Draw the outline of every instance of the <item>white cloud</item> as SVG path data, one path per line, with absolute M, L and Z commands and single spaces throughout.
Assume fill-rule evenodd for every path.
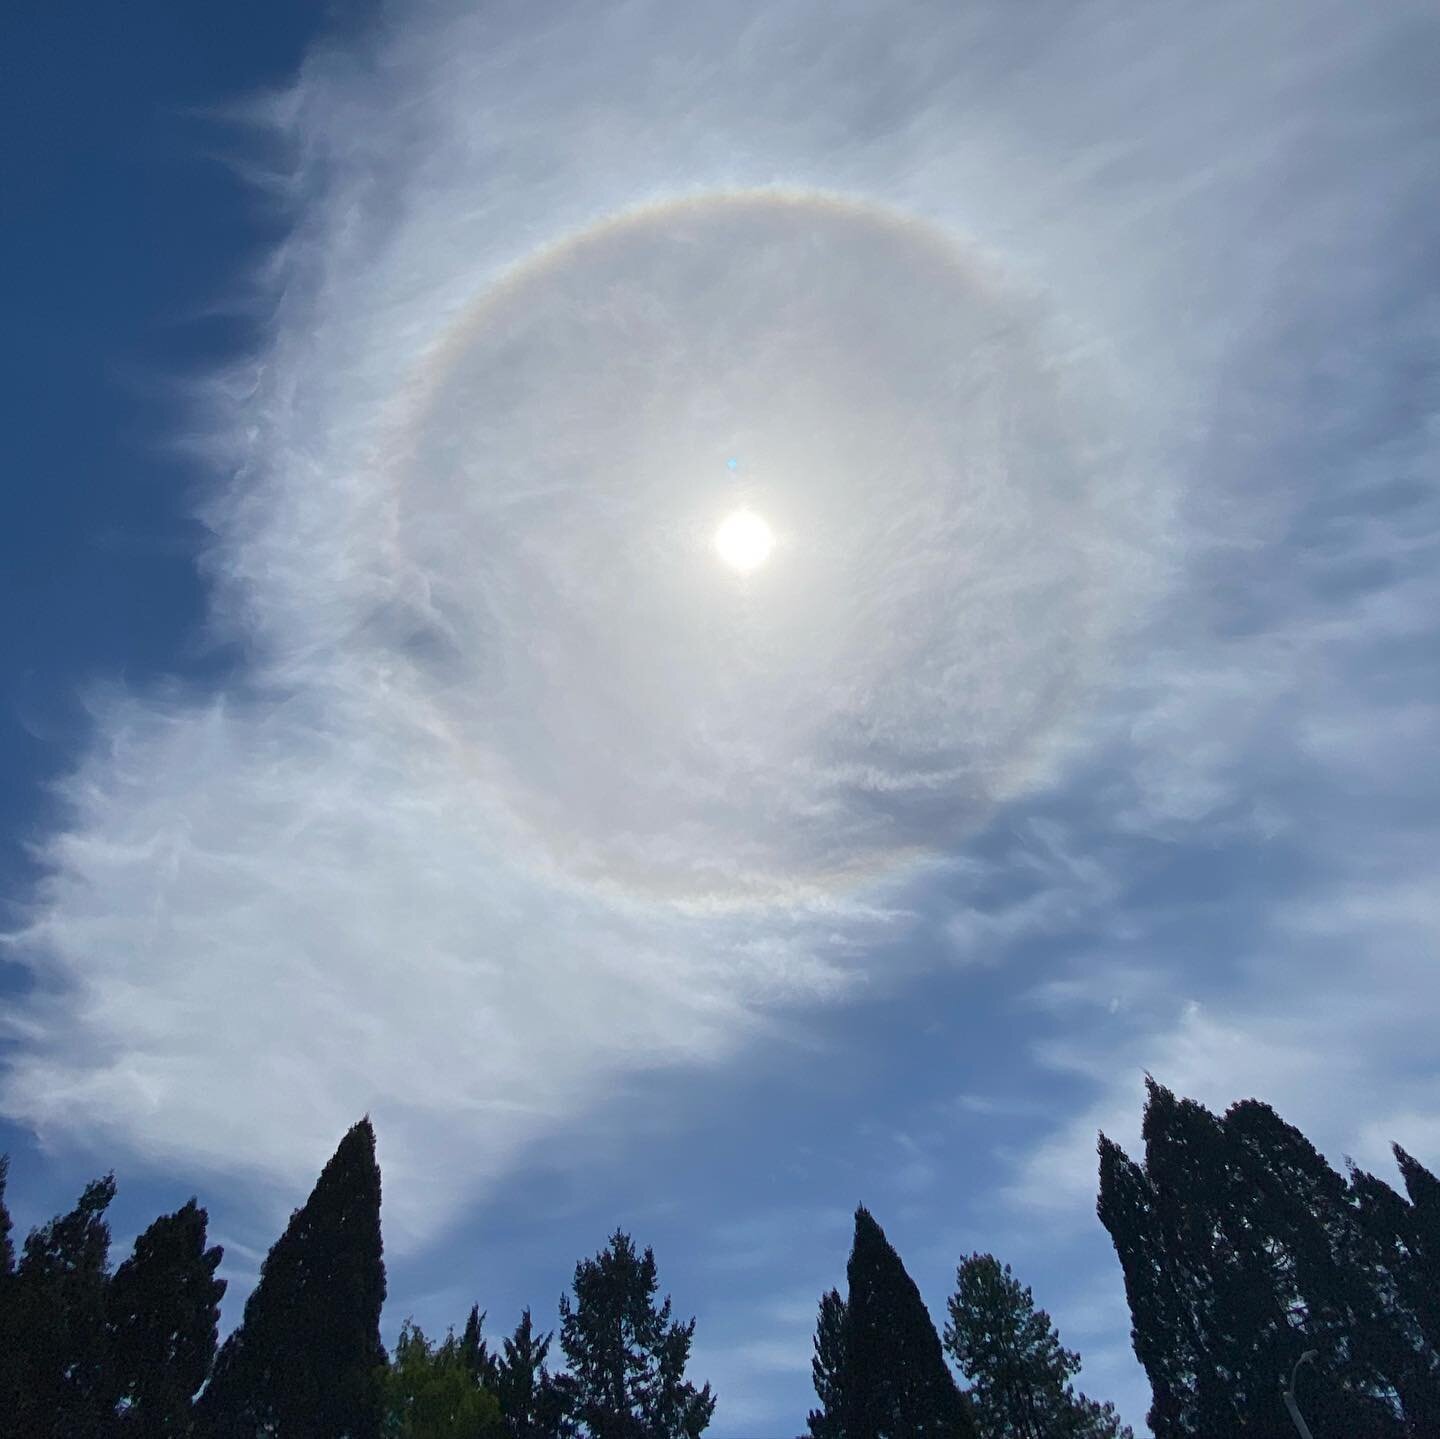
M 630 0 L 507 30 L 494 12 L 430 10 L 374 39 L 385 63 L 322 49 L 290 90 L 251 109 L 299 159 L 270 186 L 295 223 L 260 287 L 274 311 L 261 353 L 203 387 L 199 444 L 221 475 L 206 507 L 215 629 L 242 641 L 249 667 L 225 695 L 103 694 L 19 951 L 40 973 L 0 1103 L 35 1129 L 267 1176 L 283 1209 L 358 1112 L 377 1116 L 394 1239 L 418 1244 L 551 1132 L 595 1108 L 627 1071 L 726 1061 L 798 1006 L 843 1000 L 890 977 L 872 958 L 913 921 L 905 866 L 957 848 L 1003 805 L 1055 790 L 1075 811 L 1015 847 L 1036 865 L 1015 893 L 946 915 L 947 958 L 985 959 L 1036 936 L 1093 927 L 1132 950 L 1145 927 L 1122 913 L 1125 877 L 1096 846 L 1298 831 L 1305 819 L 1258 780 L 1315 693 L 1329 710 L 1298 730 L 1317 760 L 1349 743 L 1338 647 L 1413 636 L 1427 591 L 1414 544 L 1406 575 L 1339 619 L 1313 600 L 1325 563 L 1259 585 L 1248 637 L 1215 573 L 1246 589 L 1246 562 L 1276 553 L 1308 497 L 1275 455 L 1309 416 L 1267 344 L 1321 292 L 1339 312 L 1379 302 L 1392 212 L 1420 186 L 1413 95 L 1370 71 L 1399 21 L 1350 6 L 1080 8 L 1063 24 L 1004 5 L 666 7 Z M 1044 1054 L 1075 1080 L 1067 1124 L 1022 1174 L 1072 1204 L 1096 1124 L 1133 1122 L 1140 1064 L 1205 1097 L 1241 1085 L 1308 1114 L 1369 1075 L 1358 1051 L 1404 1023 L 1370 985 L 1337 989 L 1373 1015 L 1329 1071 L 1314 1058 L 1334 1033 L 1317 997 L 1287 1027 L 1271 1007 L 1169 1005 L 1116 968 L 1095 991 L 1112 1022 Z M 777 528 L 778 552 L 742 589 L 705 552 L 735 485 Z M 842 203 L 695 203 L 568 240 L 589 224 L 659 199 L 758 186 L 859 197 Z M 1344 168 L 1316 156 L 1365 117 L 1397 126 L 1401 142 Z M 1405 708 L 1385 731 L 1395 746 L 1418 745 L 1424 716 Z M 1386 531 L 1369 525 L 1351 554 L 1379 555 L 1415 512 Z

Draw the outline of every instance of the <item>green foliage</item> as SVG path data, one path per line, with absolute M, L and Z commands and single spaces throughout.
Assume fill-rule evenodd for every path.
M 947 1367 L 936 1330 L 916 1286 L 870 1212 L 862 1206 L 856 1210 L 854 1243 L 847 1267 L 848 1292 L 844 1323 L 841 1439 L 957 1439 L 975 1433 L 970 1408 Z
M 219 1349 L 212 1379 L 196 1408 L 205 1439 L 254 1439 L 255 1434 L 341 1436 L 345 1439 L 379 1439 L 385 1357 L 378 1326 L 386 1287 L 380 1231 L 380 1176 L 374 1153 L 374 1133 L 367 1118 L 347 1132 L 304 1206 L 296 1211 L 264 1262 L 258 1284 L 246 1302 L 243 1321 Z
M 439 1346 L 432 1346 L 418 1326 L 406 1320 L 387 1370 L 383 1371 L 384 1439 L 490 1439 L 501 1432 L 500 1408 L 495 1396 L 479 1385 L 462 1340 L 457 1340 L 452 1331 Z
M 192 1197 L 178 1212 L 157 1219 L 135 1242 L 133 1254 L 119 1266 L 110 1283 L 106 1302 L 108 1345 L 107 1409 L 119 1411 L 118 1435 L 146 1438 L 189 1434 L 192 1399 L 206 1379 L 215 1353 L 220 1301 L 227 1284 L 214 1276 L 223 1250 L 205 1247 L 207 1214 Z
M 1102 1405 L 1076 1394 L 1070 1381 L 1080 1368 L 1079 1354 L 1063 1348 L 1046 1312 L 1035 1308 L 1030 1288 L 1020 1285 L 1008 1265 L 1002 1266 L 992 1255 L 976 1253 L 963 1260 L 957 1271 L 957 1287 L 948 1304 L 949 1321 L 944 1331 L 944 1347 L 970 1383 L 969 1395 L 979 1430 L 990 1439 L 1134 1439 L 1131 1429 L 1121 1424 L 1111 1405 Z
M 577 1263 L 573 1283 L 575 1306 L 563 1295 L 560 1301 L 562 1347 L 570 1370 L 556 1379 L 567 1427 L 574 1426 L 590 1439 L 698 1439 L 712 1417 L 715 1400 L 708 1383 L 700 1390 L 683 1378 L 696 1322 L 672 1322 L 669 1296 L 658 1310 L 653 1303 L 658 1284 L 654 1254 L 648 1247 L 640 1257 L 629 1237 L 617 1230 L 597 1257 Z

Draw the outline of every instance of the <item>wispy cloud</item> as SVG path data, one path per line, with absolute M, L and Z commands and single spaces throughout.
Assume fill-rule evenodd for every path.
M 94 742 L 63 789 L 64 821 L 38 845 L 48 873 L 12 943 L 40 984 L 14 1019 L 3 1110 L 40 1131 L 226 1172 L 253 1167 L 281 1213 L 358 1112 L 378 1119 L 391 1242 L 415 1246 L 636 1074 L 729 1062 L 803 1010 L 878 993 L 921 964 L 969 966 L 977 979 L 1061 936 L 1073 961 L 1026 975 L 1035 1003 L 1002 1013 L 1056 1084 L 1041 1148 L 1016 1155 L 1013 1198 L 1092 1221 L 1095 1128 L 1134 1139 L 1141 1067 L 1213 1104 L 1261 1093 L 1328 1146 L 1375 1154 L 1377 1114 L 1420 1142 L 1435 1132 L 1424 1066 L 1434 1019 L 1434 676 L 1433 309 L 1425 309 L 1437 104 L 1413 62 L 1425 6 L 1271 6 L 745 5 L 701 9 L 631 2 L 549 12 L 431 7 L 350 52 L 320 48 L 289 91 L 254 102 L 245 161 L 294 226 L 253 291 L 271 306 L 265 343 L 248 362 L 198 384 L 192 434 L 218 475 L 205 507 L 214 631 L 241 642 L 248 666 L 225 691 L 96 694 Z M 743 586 L 710 560 L 709 533 L 736 497 L 767 511 L 781 539 L 773 563 Z M 999 1120 L 1034 1111 L 962 1074 L 962 1111 Z M 675 207 L 572 237 L 658 200 L 761 188 L 771 198 Z M 928 1149 L 894 1176 L 918 1194 L 933 1178 Z M 902 949 L 936 915 L 934 947 Z

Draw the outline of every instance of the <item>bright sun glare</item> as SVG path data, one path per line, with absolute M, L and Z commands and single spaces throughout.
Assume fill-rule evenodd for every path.
M 715 546 L 722 560 L 734 569 L 745 572 L 755 569 L 767 559 L 774 545 L 774 535 L 765 520 L 754 512 L 742 509 L 732 513 L 723 522 L 715 534 Z

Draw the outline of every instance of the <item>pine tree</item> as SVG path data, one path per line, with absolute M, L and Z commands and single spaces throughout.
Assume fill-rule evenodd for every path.
M 503 1351 L 496 1365 L 495 1384 L 507 1439 L 556 1439 L 563 1432 L 563 1400 L 555 1379 L 545 1367 L 554 1331 L 539 1336 L 533 1328 L 531 1312 L 527 1306 L 511 1337 L 503 1340 Z
M 1132 1431 L 1121 1423 L 1112 1405 L 1102 1405 L 1076 1394 L 1070 1381 L 1080 1368 L 1079 1354 L 1063 1348 L 1046 1312 L 1034 1308 L 1032 1293 L 990 1254 L 973 1254 L 957 1268 L 957 1287 L 948 1304 L 949 1319 L 943 1335 L 944 1346 L 971 1385 L 968 1392 L 979 1430 L 990 1439 L 1133 1439 Z
M 845 1365 L 843 1423 L 843 1439 L 955 1439 L 975 1433 L 969 1406 L 946 1365 L 938 1335 L 917 1288 L 870 1212 L 862 1205 L 856 1210 L 854 1243 L 847 1267 L 848 1292 L 845 1311 L 844 1344 Z
M 257 1433 L 290 1436 L 334 1436 L 338 1439 L 376 1439 L 380 1432 L 385 1356 L 378 1327 L 386 1287 L 380 1228 L 380 1181 L 373 1130 L 367 1117 L 347 1132 L 304 1206 L 293 1213 L 288 1226 L 265 1259 L 258 1284 L 245 1303 L 243 1322 L 220 1348 L 212 1378 L 196 1408 L 202 1433 L 217 1439 L 253 1439 Z
M 11 1284 L 10 1325 L 14 1348 L 7 1354 L 6 1401 L 10 1431 L 34 1439 L 99 1439 L 107 1430 L 105 1313 L 110 1233 L 104 1215 L 116 1192 L 113 1174 L 87 1184 L 75 1209 L 30 1232 Z
M 837 1290 L 831 1289 L 820 1301 L 811 1367 L 813 1382 L 821 1407 L 808 1413 L 807 1422 L 811 1439 L 845 1439 L 844 1419 L 846 1406 L 845 1379 L 848 1365 L 846 1351 L 846 1304 Z
M 568 1424 L 576 1426 L 590 1439 L 698 1439 L 712 1417 L 715 1400 L 708 1383 L 700 1390 L 683 1378 L 696 1322 L 672 1322 L 669 1296 L 657 1311 L 653 1300 L 659 1284 L 652 1249 L 638 1257 L 630 1238 L 618 1229 L 595 1259 L 577 1263 L 573 1283 L 575 1306 L 561 1296 L 561 1343 L 570 1370 L 556 1379 Z
M 107 1405 L 120 1411 L 116 1434 L 136 1439 L 189 1434 L 192 1399 L 206 1379 L 215 1352 L 220 1301 L 227 1284 L 214 1276 L 222 1256 L 220 1247 L 205 1248 L 207 1214 L 192 1197 L 178 1212 L 157 1219 L 135 1242 L 133 1254 L 118 1267 L 110 1283 L 107 1304 L 108 1362 Z

